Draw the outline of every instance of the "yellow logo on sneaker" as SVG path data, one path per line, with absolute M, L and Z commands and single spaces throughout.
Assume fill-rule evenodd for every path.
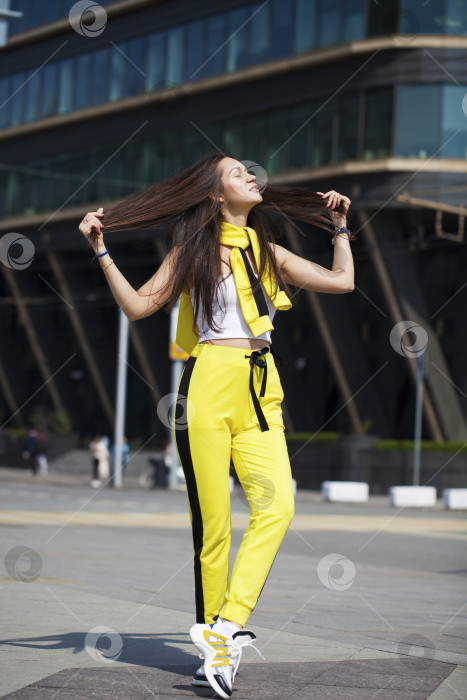
M 230 659 L 227 644 L 227 638 L 214 632 L 211 630 L 203 630 L 203 636 L 207 644 L 216 650 L 216 654 L 211 665 L 212 667 L 225 666 L 230 666 Z M 210 641 L 209 637 L 214 637 L 215 641 Z

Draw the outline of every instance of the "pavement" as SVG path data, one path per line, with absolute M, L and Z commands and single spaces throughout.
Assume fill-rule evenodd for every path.
M 135 700 L 141 698 L 214 697 L 213 691 L 193 688 L 189 681 L 200 660 L 187 632 L 195 620 L 191 536 L 185 492 L 141 489 L 136 478 L 128 478 L 122 489 L 90 489 L 88 475 L 51 473 L 46 477 L 29 477 L 23 470 L 0 468 L 0 650 L 1 658 L 0 697 L 22 700 L 70 700 L 86 698 Z M 395 509 L 382 497 L 371 497 L 366 504 L 333 504 L 323 502 L 319 493 L 298 491 L 295 516 L 248 625 L 257 634 L 257 646 L 264 658 L 246 648 L 231 698 L 341 700 L 467 700 L 466 565 L 467 518 L 464 511 L 446 511 L 439 502 L 434 509 Z M 241 491 L 232 493 L 233 557 L 248 523 L 248 508 Z

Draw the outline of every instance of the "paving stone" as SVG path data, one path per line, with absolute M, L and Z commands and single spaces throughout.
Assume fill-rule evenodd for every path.
M 280 663 L 272 665 L 251 663 L 243 667 L 236 681 L 232 699 L 237 700 L 283 700 L 289 697 L 299 700 L 371 700 L 376 697 L 380 700 L 426 700 L 450 673 L 454 667 L 448 664 L 438 664 L 437 672 L 424 677 L 419 671 L 407 672 L 402 676 L 396 675 L 401 664 L 388 658 L 385 667 L 380 660 L 327 663 Z M 196 689 L 191 686 L 192 665 L 158 667 L 156 668 L 116 668 L 70 669 L 59 672 L 4 697 L 4 700 L 80 700 L 84 698 L 104 700 L 143 700 L 147 698 L 159 699 L 190 696 L 213 697 L 214 693 L 209 689 Z

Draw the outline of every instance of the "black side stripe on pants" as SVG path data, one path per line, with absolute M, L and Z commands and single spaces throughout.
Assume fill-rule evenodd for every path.
M 203 524 L 190 447 L 188 426 L 175 420 L 175 431 L 178 451 L 185 477 L 192 518 L 192 528 L 194 551 L 194 566 L 196 615 L 197 623 L 205 623 L 205 613 L 200 558 L 203 546 Z M 186 363 L 180 383 L 175 410 L 175 418 L 184 415 L 186 410 L 186 398 L 188 394 L 190 381 L 197 357 L 190 356 Z

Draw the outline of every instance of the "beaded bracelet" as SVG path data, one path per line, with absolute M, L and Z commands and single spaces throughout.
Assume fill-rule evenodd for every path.
M 350 230 L 349 229 L 344 227 L 339 227 L 341 228 L 336 229 L 333 236 L 332 241 L 332 245 L 335 245 L 335 239 L 337 235 L 342 234 L 346 234 L 348 238 L 349 241 L 353 240 L 357 238 L 355 234 L 352 234 Z

